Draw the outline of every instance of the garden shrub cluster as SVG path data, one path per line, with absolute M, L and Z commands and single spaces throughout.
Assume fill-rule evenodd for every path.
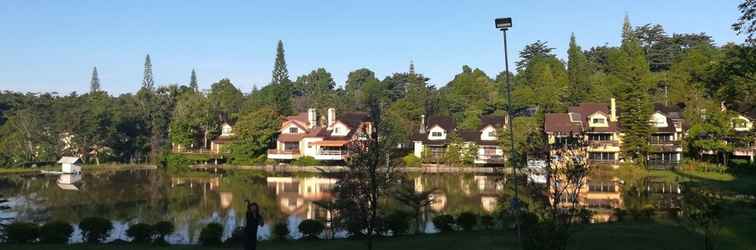
M 68 244 L 74 231 L 73 225 L 63 221 L 52 221 L 40 226 L 34 223 L 22 222 L 14 222 L 5 227 L 4 234 L 4 239 L 6 243 L 22 244 L 38 242 L 45 244 Z M 134 243 L 148 243 L 153 242 L 159 244 L 165 244 L 165 236 L 173 232 L 174 228 L 172 222 L 162 221 L 153 225 L 142 223 L 138 223 L 130 226 L 126 231 L 126 235 L 132 238 Z M 107 219 L 98 217 L 83 218 L 79 224 L 82 237 L 85 243 L 102 243 L 106 240 L 113 228 L 111 221 Z
M 420 167 L 422 163 L 422 160 L 414 155 L 415 154 L 409 154 L 405 156 L 402 159 L 403 162 L 405 167 Z
M 315 157 L 309 156 L 303 156 L 292 162 L 292 165 L 299 166 L 315 166 L 319 165 L 319 161 L 314 158 Z
M 318 236 L 324 231 L 325 227 L 325 226 L 321 221 L 308 219 L 309 220 L 304 220 L 300 223 L 298 227 L 299 231 L 303 234 L 303 238 L 308 239 L 318 239 Z
M 204 246 L 219 246 L 223 243 L 222 238 L 224 229 L 222 224 L 218 223 L 209 223 L 202 229 L 200 233 L 199 240 L 200 244 Z

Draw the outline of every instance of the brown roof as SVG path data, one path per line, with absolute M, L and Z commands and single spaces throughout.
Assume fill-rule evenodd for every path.
M 491 125 L 496 128 L 500 128 L 505 126 L 506 120 L 506 116 L 500 116 L 491 115 L 487 116 L 482 116 L 480 119 L 480 125 L 479 129 L 482 129 L 490 125 Z
M 587 119 L 586 117 L 589 115 L 594 113 L 600 111 L 606 114 L 610 114 L 609 105 L 605 103 L 581 103 L 577 106 L 570 107 L 569 106 L 568 111 L 572 113 L 580 113 L 583 119 Z
M 545 114 L 544 123 L 544 128 L 545 132 L 559 133 L 563 133 L 567 134 L 572 133 L 580 133 L 582 130 L 580 123 L 574 123 L 570 121 L 569 114 L 565 113 L 553 113 L 549 114 Z
M 303 133 L 298 133 L 300 134 L 281 134 L 279 135 L 277 140 L 283 142 L 297 142 L 307 135 Z
M 300 123 L 306 127 L 310 125 L 308 119 L 308 114 L 305 112 L 303 112 L 293 116 L 288 116 L 285 118 L 286 120 L 295 121 Z
M 360 124 L 364 122 L 370 122 L 371 120 L 369 114 L 365 112 L 346 112 L 344 113 L 339 115 L 337 112 L 336 119 L 336 120 L 341 122 L 348 126 L 349 128 L 353 130 L 359 127 Z
M 212 141 L 213 143 L 218 144 L 228 144 L 234 141 L 235 137 L 236 136 L 220 136 L 218 137 Z
M 428 118 L 427 124 L 427 128 L 431 128 L 436 125 L 437 125 L 444 129 L 448 131 L 452 131 L 456 129 L 456 124 L 452 117 L 448 116 L 432 116 Z

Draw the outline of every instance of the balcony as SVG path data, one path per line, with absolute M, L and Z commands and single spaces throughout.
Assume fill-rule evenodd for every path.
M 590 140 L 589 142 L 589 146 L 594 147 L 617 147 L 619 146 L 619 142 L 614 140 Z
M 653 138 L 649 138 L 649 144 L 656 145 L 679 145 L 681 144 L 679 140 L 675 140 L 659 138 L 651 137 Z
M 298 149 L 281 150 L 275 149 L 269 149 L 267 153 L 267 158 L 269 159 L 284 160 L 292 160 L 297 158 L 301 155 Z
M 505 158 L 501 155 L 495 154 L 479 154 L 474 161 L 474 163 L 479 164 L 501 164 L 505 162 Z
M 667 169 L 669 168 L 673 168 L 679 165 L 679 161 L 677 160 L 647 160 L 646 162 L 647 166 L 654 168 L 663 168 Z
M 589 159 L 588 163 L 591 165 L 600 166 L 610 166 L 619 164 L 620 163 L 616 160 L 610 159 Z
M 346 150 L 336 149 L 320 149 L 314 157 L 315 159 L 320 160 L 343 160 L 347 158 L 349 154 L 350 153 Z

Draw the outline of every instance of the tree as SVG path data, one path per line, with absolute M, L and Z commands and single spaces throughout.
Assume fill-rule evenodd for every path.
M 341 175 L 336 184 L 334 191 L 337 195 L 337 201 L 341 209 L 339 212 L 343 219 L 356 228 L 350 232 L 360 232 L 364 230 L 367 234 L 367 249 L 373 250 L 373 237 L 378 231 L 378 224 L 383 212 L 381 197 L 387 193 L 390 187 L 396 180 L 396 171 L 390 153 L 396 142 L 389 136 L 391 127 L 384 124 L 382 118 L 383 105 L 379 103 L 372 103 L 370 113 L 374 123 L 376 132 L 366 140 L 359 140 L 349 145 L 350 156 L 346 162 L 347 170 Z
M 520 60 L 516 64 L 516 68 L 518 72 L 526 68 L 530 62 L 534 59 L 538 57 L 543 57 L 554 56 L 552 52 L 554 48 L 549 47 L 547 44 L 548 42 L 544 41 L 536 40 L 538 41 L 526 45 L 524 49 L 520 53 Z
M 335 83 L 330 73 L 323 68 L 319 68 L 312 71 L 309 74 L 298 77 L 295 83 L 296 95 L 301 97 L 296 105 L 296 110 L 303 111 L 309 108 L 314 108 L 323 109 L 334 106 L 337 102 L 336 99 L 337 93 L 334 91 Z
M 740 35 L 746 35 L 747 37 L 746 41 L 752 44 L 756 44 L 756 38 L 754 38 L 754 34 L 756 34 L 756 1 L 752 0 L 745 0 L 737 6 L 742 15 L 737 22 L 732 25 L 733 30 L 734 30 Z
M 211 131 L 215 126 L 214 116 L 211 114 L 209 101 L 201 92 L 189 91 L 180 94 L 177 98 L 176 107 L 171 122 L 170 136 L 172 144 L 176 146 L 179 145 L 184 148 L 197 148 L 201 145 L 203 149 L 208 147 L 208 142 Z
M 100 91 L 101 86 L 100 85 L 100 81 L 98 75 L 97 69 L 95 66 L 93 69 L 91 78 L 90 83 L 90 93 L 92 93 Z
M 149 54 L 147 54 L 145 59 L 144 68 L 144 76 L 143 80 L 142 87 L 146 89 L 154 89 L 154 85 L 152 67 L 151 59 Z
M 279 40 L 277 45 L 276 56 L 272 75 L 272 79 L 271 84 L 285 84 L 290 82 L 284 53 L 285 53 L 283 45 L 283 41 Z
M 379 83 L 379 81 L 375 76 L 374 72 L 366 68 L 363 68 L 350 72 L 345 83 L 345 89 L 347 97 L 348 97 L 353 108 L 357 110 L 366 110 L 368 105 L 373 100 L 369 100 L 370 94 L 365 91 L 365 88 L 369 85 L 374 85 Z
M 280 115 L 272 109 L 268 108 L 262 108 L 253 112 L 243 114 L 239 119 L 235 126 L 235 132 L 238 138 L 231 147 L 231 153 L 235 161 L 245 161 L 265 154 L 267 149 L 275 134 L 278 130 L 280 125 Z
M 208 99 L 210 103 L 211 112 L 217 115 L 217 121 L 224 122 L 232 122 L 237 118 L 240 111 L 243 100 L 243 95 L 241 91 L 235 87 L 229 79 L 224 78 L 212 85 L 210 92 L 208 95 Z
M 193 91 L 197 92 L 199 91 L 198 82 L 198 81 L 195 70 L 193 69 L 192 69 L 189 86 Z
M 568 63 L 567 67 L 569 83 L 569 91 L 567 100 L 570 104 L 574 105 L 586 99 L 586 97 L 591 91 L 591 85 L 589 81 L 590 73 L 586 56 L 583 53 L 581 49 L 577 44 L 574 33 L 573 33 L 571 37 L 568 52 Z
M 701 159 L 706 151 L 714 152 L 719 156 L 722 163 L 726 164 L 726 157 L 732 150 L 732 145 L 727 143 L 727 139 L 731 138 L 733 134 L 730 125 L 730 115 L 725 112 L 719 112 L 715 103 L 710 103 L 699 106 L 692 106 L 687 117 L 691 125 L 688 131 L 687 144 L 690 153 Z
M 641 164 L 645 164 L 645 158 L 649 151 L 648 138 L 653 130 L 648 122 L 653 109 L 649 95 L 650 85 L 650 74 L 649 67 L 639 41 L 632 32 L 628 17 L 626 15 L 623 27 L 623 38 L 621 48 L 610 55 L 610 72 L 620 83 L 615 92 L 618 97 L 619 104 L 622 114 L 619 118 L 622 125 L 623 139 L 623 152 L 626 159 L 635 161 Z
M 477 112 L 467 112 L 470 111 L 479 111 L 482 115 L 493 113 L 496 109 L 495 103 L 499 95 L 496 91 L 496 87 L 491 79 L 480 69 L 473 69 L 466 65 L 463 65 L 461 73 L 455 75 L 454 79 L 445 86 L 439 90 L 439 110 L 447 112 L 454 117 L 456 121 L 460 121 L 464 120 L 464 114 L 477 115 Z

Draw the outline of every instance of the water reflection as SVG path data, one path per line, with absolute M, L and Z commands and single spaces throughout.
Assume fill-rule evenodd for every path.
M 130 171 L 87 173 L 80 175 L 16 175 L 0 176 L 0 195 L 10 198 L 12 210 L 7 212 L 24 221 L 43 222 L 53 220 L 62 220 L 77 224 L 83 217 L 96 216 L 109 218 L 115 222 L 116 228 L 109 239 L 126 239 L 125 230 L 128 224 L 139 222 L 152 223 L 162 220 L 172 221 L 176 226 L 176 233 L 167 237 L 171 243 L 195 243 L 202 226 L 210 222 L 220 222 L 226 226 L 225 236 L 229 237 L 234 228 L 243 225 L 245 204 L 246 200 L 258 202 L 264 214 L 266 226 L 259 231 L 262 239 L 270 236 L 270 225 L 277 221 L 288 221 L 293 238 L 299 236 L 296 227 L 301 220 L 308 219 L 328 220 L 333 216 L 329 211 L 314 204 L 319 201 L 332 201 L 335 197 L 331 191 L 337 180 L 328 176 L 298 176 L 251 172 L 235 172 L 220 176 L 204 177 L 172 177 L 155 170 L 136 170 Z M 431 196 L 435 200 L 422 214 L 427 228 L 432 230 L 429 218 L 440 213 L 456 214 L 467 211 L 481 214 L 494 212 L 501 204 L 497 198 L 505 189 L 505 184 L 501 177 L 488 175 L 414 174 L 406 178 L 417 192 L 435 190 Z M 580 197 L 580 205 L 594 210 L 594 222 L 613 220 L 613 209 L 639 209 L 650 206 L 656 208 L 674 208 L 678 206 L 679 184 L 645 178 L 638 180 L 621 180 L 617 177 L 596 175 L 589 177 Z

